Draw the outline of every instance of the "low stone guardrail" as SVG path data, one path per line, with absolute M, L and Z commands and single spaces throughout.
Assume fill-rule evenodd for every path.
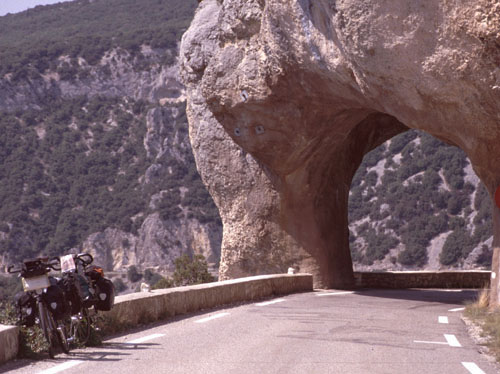
M 106 325 L 105 332 L 111 332 L 122 331 L 140 324 L 166 319 L 175 316 L 234 303 L 257 300 L 269 297 L 313 290 L 313 279 L 311 274 L 279 274 L 277 275 L 264 275 L 198 285 L 133 293 L 116 297 L 114 306 L 111 311 L 103 313 Z M 0 326 L 0 364 L 16 357 L 18 352 L 19 338 L 19 329 L 15 326 Z
M 292 275 L 281 274 L 277 275 L 269 275 L 257 276 L 191 286 L 157 290 L 149 292 L 140 292 L 117 297 L 113 309 L 108 312 L 104 312 L 105 317 L 111 325 L 117 325 L 119 328 L 166 319 L 178 315 L 235 303 L 256 300 L 276 295 L 280 295 L 313 290 L 313 280 L 311 274 L 298 274 Z
M 16 357 L 18 352 L 19 346 L 19 328 L 16 326 L 10 326 L 0 325 L 0 364 L 12 359 Z
M 355 286 L 359 288 L 383 288 L 387 289 L 422 288 L 478 288 L 489 287 L 491 274 L 491 271 L 463 270 L 465 271 L 392 271 L 370 272 L 354 272 Z

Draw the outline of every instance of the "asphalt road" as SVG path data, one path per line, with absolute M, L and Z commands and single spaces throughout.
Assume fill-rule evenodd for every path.
M 405 373 L 466 373 L 500 373 L 499 366 L 480 353 L 479 348 L 467 334 L 466 327 L 461 318 L 463 303 L 476 297 L 474 291 L 432 290 L 369 290 L 350 292 L 330 290 L 291 295 L 258 303 L 247 304 L 190 315 L 107 340 L 102 347 L 78 350 L 69 355 L 61 354 L 53 360 L 48 359 L 37 362 L 19 361 L 0 366 L 0 370 L 11 373 L 70 374 L 93 373 L 119 374 L 130 373 L 312 373 L 364 373 Z

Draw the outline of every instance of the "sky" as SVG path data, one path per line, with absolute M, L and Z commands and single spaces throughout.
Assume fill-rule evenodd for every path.
M 38 5 L 43 5 L 59 3 L 59 2 L 72 1 L 70 0 L 0 0 L 0 16 L 6 15 L 8 13 L 15 13 L 23 11 L 34 7 Z

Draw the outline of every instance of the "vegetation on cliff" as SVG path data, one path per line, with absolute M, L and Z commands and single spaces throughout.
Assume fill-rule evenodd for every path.
M 157 173 L 144 180 L 152 161 L 143 145 L 147 130 L 144 118 L 149 104 L 139 101 L 98 97 L 59 101 L 54 105 L 41 110 L 28 110 L 21 113 L 0 113 L 0 132 L 5 135 L 0 140 L 0 228 L 7 240 L 0 241 L 0 251 L 13 254 L 13 261 L 35 256 L 43 252 L 55 256 L 79 245 L 89 234 L 113 227 L 126 232 L 136 233 L 146 215 L 154 210 L 159 212 L 163 220 L 174 220 L 182 216 L 205 222 L 218 221 L 218 214 L 197 173 L 192 153 L 188 150 L 182 152 L 182 157 L 175 157 L 173 148 L 157 164 L 164 164 L 170 172 Z M 187 137 L 185 114 L 185 104 L 178 104 L 177 116 L 170 118 L 173 136 Z M 166 191 L 157 207 L 152 207 L 147 203 L 160 191 Z M 165 116 L 172 116 L 171 111 L 166 110 Z
M 459 148 L 447 145 L 427 134 L 416 131 L 409 131 L 392 139 L 366 155 L 352 182 L 349 204 L 350 237 L 353 260 L 362 265 L 372 265 L 377 261 L 388 259 L 395 265 L 417 268 L 425 267 L 430 259 L 428 255 L 432 240 L 442 235 L 444 242 L 439 257 L 440 266 L 462 266 L 466 258 L 476 249 L 475 263 L 470 265 L 489 267 L 491 259 L 491 248 L 484 243 L 492 236 L 491 221 L 491 202 L 485 187 L 478 181 L 465 155 Z
M 189 25 L 197 4 L 197 0 L 100 0 L 96 1 L 84 0 L 76 0 L 71 2 L 49 6 L 39 6 L 21 13 L 0 17 L 0 77 L 10 72 L 14 81 L 24 78 L 34 78 L 48 70 L 53 71 L 58 69 L 62 76 L 68 79 L 85 72 L 79 68 L 78 57 L 82 58 L 90 65 L 98 64 L 105 52 L 118 47 L 142 59 L 142 69 L 149 61 L 139 53 L 143 45 L 158 48 L 176 49 L 178 41 Z M 68 56 L 71 60 L 59 67 L 58 58 L 62 56 Z M 164 63 L 172 63 L 174 54 L 166 54 Z
M 124 233 L 123 248 L 129 248 L 127 232 L 136 235 L 146 217 L 157 213 L 165 226 L 177 226 L 189 219 L 220 228 L 221 224 L 217 210 L 198 175 L 188 140 L 185 103 L 177 100 L 160 105 L 120 91 L 113 96 L 113 89 L 106 91 L 106 97 L 100 94 L 87 89 L 85 95 L 62 96 L 60 87 L 66 79 L 87 86 L 86 78 L 99 79 L 103 76 L 93 71 L 114 71 L 113 79 L 120 80 L 120 69 L 101 57 L 123 54 L 122 64 L 135 71 L 134 79 L 150 71 L 151 65 L 159 75 L 162 67 L 171 64 L 175 58 L 180 37 L 189 24 L 197 4 L 196 0 L 146 0 L 139 2 L 132 0 L 78 0 L 51 6 L 41 6 L 22 13 L 0 17 L 0 71 L 5 87 L 30 86 L 39 97 L 36 102 L 18 100 L 19 109 L 0 112 L 0 132 L 5 135 L 0 139 L 0 252 L 4 263 L 44 254 L 56 255 L 80 246 L 90 234 L 114 227 Z M 53 88 L 41 95 L 35 88 L 40 74 L 51 75 Z M 160 95 L 175 91 L 174 99 L 181 94 L 174 78 L 173 89 L 166 82 Z M 177 238 L 177 250 L 191 252 L 189 241 Z M 154 49 L 154 55 L 148 56 L 147 47 Z M 162 252 L 170 251 L 162 241 Z

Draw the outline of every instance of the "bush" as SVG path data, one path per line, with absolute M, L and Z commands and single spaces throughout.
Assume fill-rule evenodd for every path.
M 128 287 L 126 285 L 121 278 L 116 278 L 111 282 L 113 282 L 115 289 L 116 294 L 118 294 L 127 290 Z
M 212 282 L 215 281 L 213 277 L 208 271 L 207 263 L 204 256 L 198 253 L 191 258 L 187 255 L 183 255 L 175 260 L 175 271 L 173 277 L 174 282 L 176 286 L 181 286 Z
M 439 259 L 441 264 L 449 266 L 450 265 L 455 265 L 461 259 L 467 257 L 470 252 L 473 248 L 471 239 L 468 232 L 462 229 L 463 230 L 457 230 L 451 233 L 447 238 L 445 242 Z
M 163 289 L 170 288 L 174 287 L 174 282 L 172 279 L 168 278 L 161 277 L 153 286 L 152 284 L 152 289 Z
M 143 276 L 142 274 L 138 272 L 137 267 L 134 265 L 133 265 L 129 267 L 127 271 L 127 277 L 129 281 L 133 283 L 137 282 L 141 280 Z

